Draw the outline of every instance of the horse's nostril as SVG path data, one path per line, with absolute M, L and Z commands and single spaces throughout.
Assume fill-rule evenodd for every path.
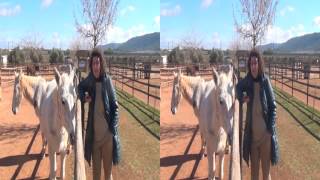
M 223 100 L 220 100 L 220 104 L 222 105 L 223 104 Z
M 63 106 L 65 103 L 65 101 L 63 99 L 62 102 Z

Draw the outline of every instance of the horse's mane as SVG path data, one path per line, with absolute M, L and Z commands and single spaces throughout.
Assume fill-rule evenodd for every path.
M 195 90 L 198 88 L 201 83 L 205 82 L 204 79 L 203 79 L 199 76 L 193 77 L 195 76 L 188 76 L 180 75 L 180 88 L 181 88 L 184 95 L 185 96 L 186 96 L 188 101 L 193 105 L 193 98 Z
M 23 92 L 25 96 L 29 96 L 30 99 L 33 95 L 35 87 L 36 86 L 40 83 L 45 81 L 42 77 L 38 76 L 30 76 L 22 74 L 21 75 L 20 84 L 22 91 Z
M 188 76 L 182 75 L 180 76 L 181 80 L 180 79 L 181 83 L 181 84 L 183 88 L 192 87 L 199 83 L 204 82 L 204 78 L 203 80 L 200 76 L 193 77 L 195 76 Z

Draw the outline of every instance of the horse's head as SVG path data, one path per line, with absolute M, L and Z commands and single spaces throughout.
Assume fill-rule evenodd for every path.
M 214 69 L 214 79 L 217 85 L 217 92 L 216 96 L 217 96 L 216 100 L 216 104 L 218 109 L 218 114 L 217 112 L 218 117 L 223 124 L 224 127 L 227 132 L 230 133 L 232 129 L 233 120 L 234 108 L 233 106 L 235 94 L 235 86 L 233 80 L 233 69 L 231 66 L 227 66 L 218 76 L 218 74 Z
M 12 111 L 15 115 L 18 112 L 20 105 L 22 97 L 22 90 L 21 83 L 22 71 L 21 71 L 18 73 L 15 72 L 14 86 L 13 90 L 12 107 Z
M 70 65 L 70 69 L 69 73 L 62 73 L 61 76 L 59 72 L 55 67 L 55 79 L 57 83 L 58 91 L 58 98 L 60 107 L 62 107 L 63 119 L 64 124 L 71 137 L 72 142 L 75 134 L 75 125 L 76 105 L 76 101 L 77 97 L 75 87 L 76 89 L 74 82 L 75 72 Z
M 174 72 L 173 88 L 172 91 L 171 106 L 171 110 L 172 114 L 175 114 L 177 112 L 178 106 L 182 97 L 181 89 L 180 85 L 181 75 L 181 71 L 180 69 L 178 73 Z

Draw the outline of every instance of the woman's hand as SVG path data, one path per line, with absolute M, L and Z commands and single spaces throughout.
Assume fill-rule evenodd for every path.
M 249 96 L 243 96 L 242 102 L 243 101 L 244 103 L 248 103 L 250 100 Z
M 89 102 L 90 103 L 91 101 L 91 97 L 86 91 L 85 96 L 85 102 Z

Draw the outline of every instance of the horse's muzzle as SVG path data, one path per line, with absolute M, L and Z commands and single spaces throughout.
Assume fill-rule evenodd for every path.
M 174 116 L 176 112 L 176 108 L 171 108 L 171 111 Z
M 75 141 L 75 135 L 72 133 L 70 133 L 70 141 L 71 145 L 74 145 Z

